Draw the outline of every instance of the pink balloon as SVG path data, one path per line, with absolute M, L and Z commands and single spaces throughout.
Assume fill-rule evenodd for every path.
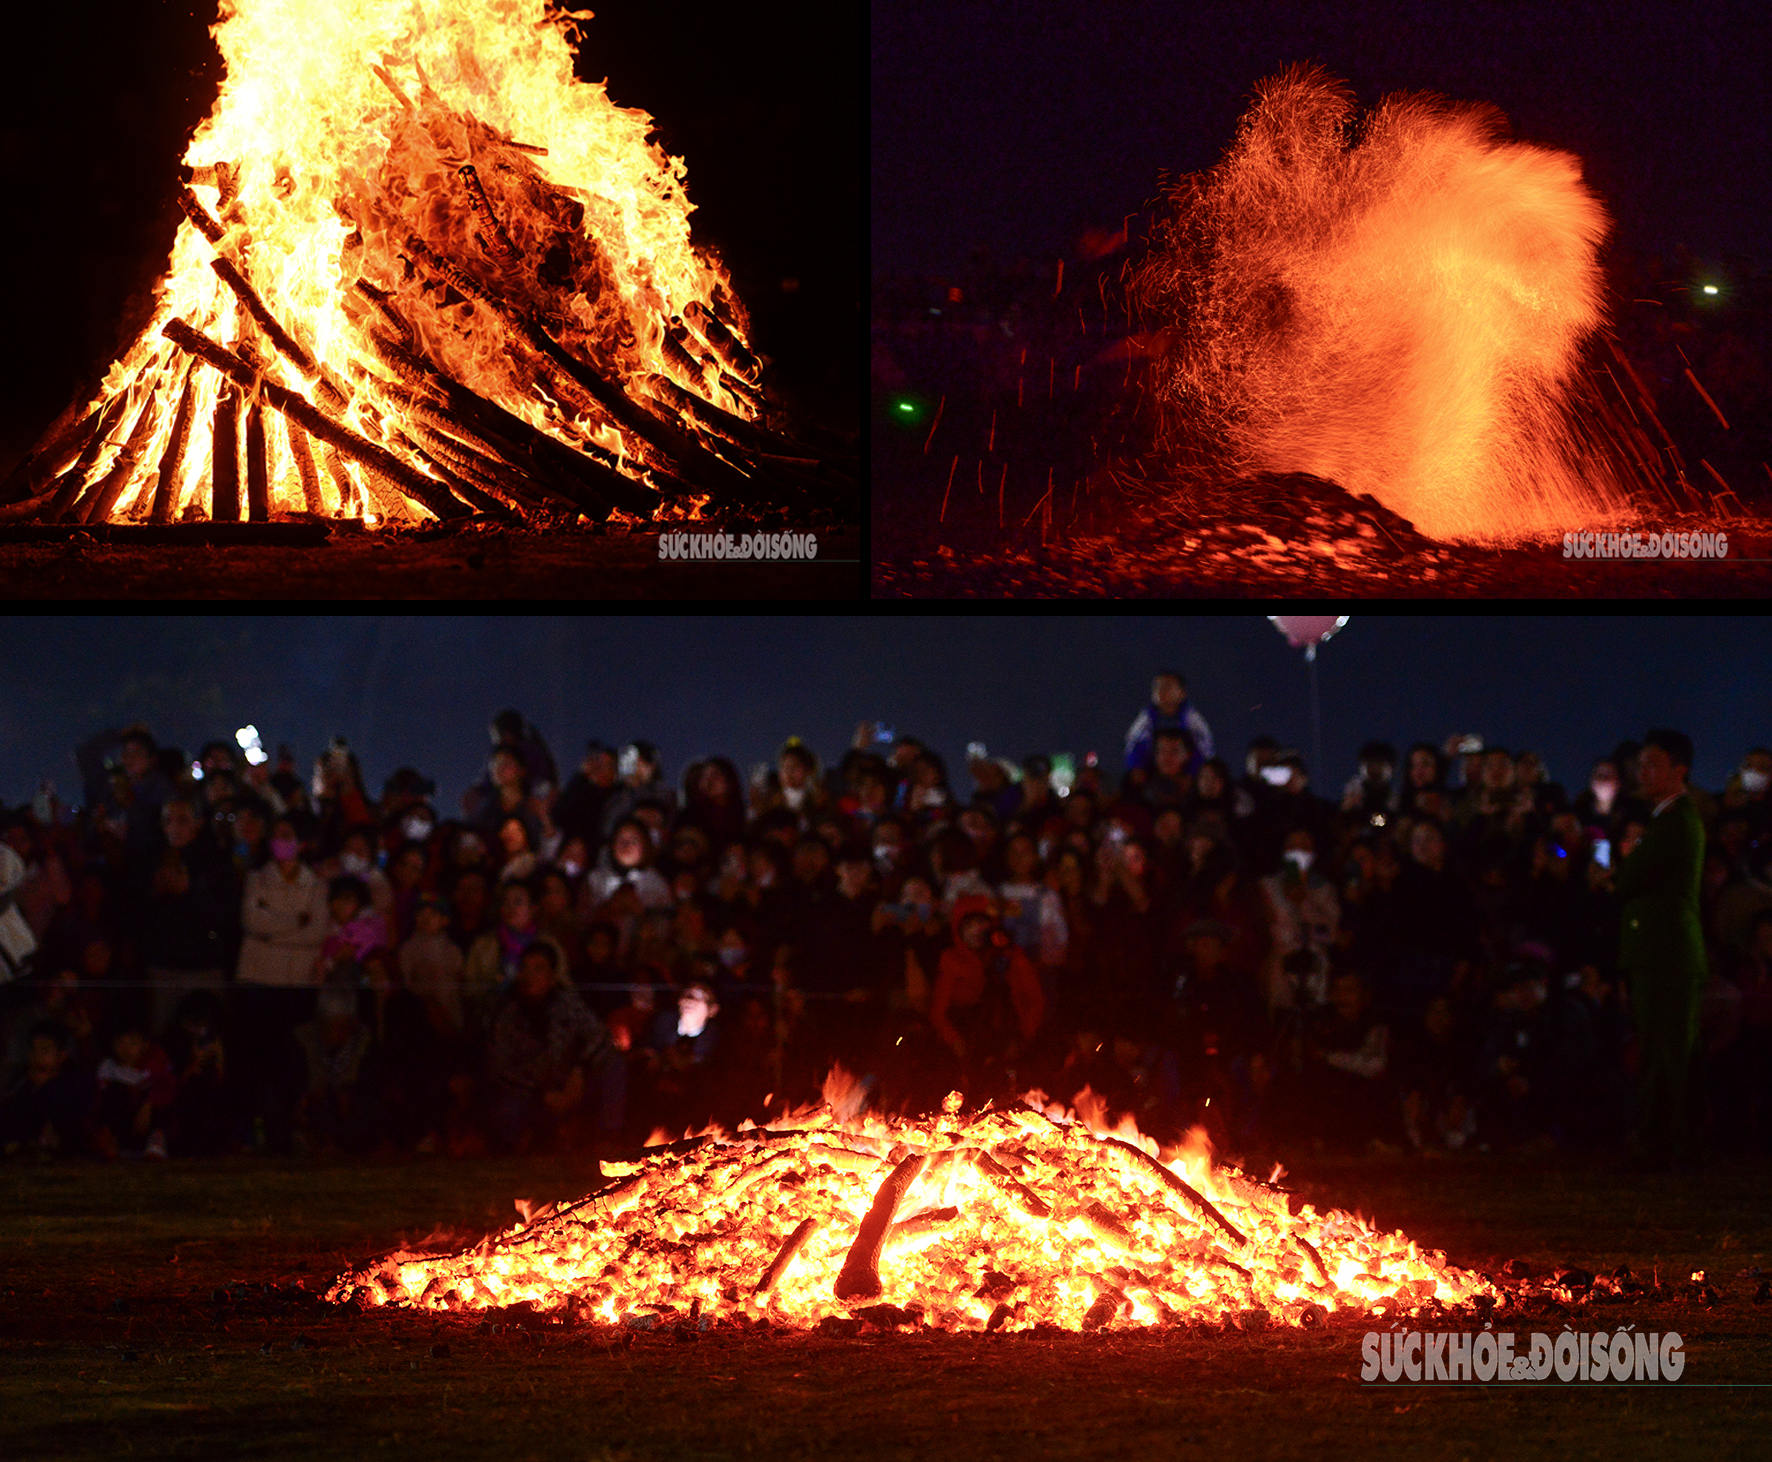
M 1331 637 L 1348 622 L 1349 616 L 1269 616 L 1270 620 L 1294 648 L 1314 647 Z

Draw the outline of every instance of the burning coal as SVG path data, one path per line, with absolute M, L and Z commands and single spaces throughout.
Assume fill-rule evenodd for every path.
M 1165 1154 L 1127 1123 L 1113 1133 L 1037 1103 L 963 1117 L 956 1094 L 941 1113 L 919 1122 L 840 1113 L 829 1104 L 762 1129 L 748 1126 L 660 1147 L 637 1163 L 605 1165 L 614 1182 L 574 1204 L 524 1213 L 523 1223 L 447 1256 L 400 1252 L 337 1280 L 328 1299 L 431 1310 L 473 1310 L 519 1304 L 600 1322 L 657 1323 L 652 1317 L 764 1318 L 799 1327 L 851 1313 L 895 1323 L 918 1318 L 947 1329 L 1024 1329 L 1042 1323 L 1084 1330 L 1239 1317 L 1258 1310 L 1279 1323 L 1310 1324 L 1339 1309 L 1396 1311 L 1466 1303 L 1494 1293 L 1487 1281 L 1345 1212 L 1292 1211 L 1286 1192 L 1214 1163 L 1203 1148 Z
M 1167 449 L 1201 445 L 1247 472 L 1306 472 L 1375 498 L 1432 537 L 1504 539 L 1600 523 L 1618 510 L 1631 468 L 1582 369 L 1583 350 L 1606 322 L 1597 252 L 1610 224 L 1573 156 L 1508 140 L 1499 110 L 1416 95 L 1392 96 L 1361 118 L 1346 86 L 1314 67 L 1297 67 L 1262 84 L 1229 152 L 1209 173 L 1188 177 L 1170 191 L 1150 254 L 1131 279 L 1135 300 L 1169 332 L 1153 377 Z
M 151 322 L 106 375 L 96 401 L 71 406 L 26 463 L 27 496 L 46 522 L 264 521 L 297 513 L 395 524 L 484 515 L 497 521 L 697 515 L 708 501 L 810 506 L 854 490 L 845 459 L 766 429 L 760 363 L 747 344 L 748 320 L 720 263 L 691 244 L 684 167 L 650 140 L 652 119 L 573 77 L 572 18 L 546 13 L 543 0 L 362 0 L 320 5 L 291 0 L 224 0 L 215 38 L 228 67 L 219 99 L 187 149 L 180 227 Z

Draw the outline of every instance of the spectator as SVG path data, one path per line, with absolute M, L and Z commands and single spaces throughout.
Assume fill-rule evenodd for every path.
M 1046 886 L 1037 843 L 1032 833 L 1022 830 L 1012 833 L 1005 847 L 1005 877 L 996 890 L 1004 926 L 1017 946 L 1040 969 L 1043 990 L 1050 1005 L 1056 1000 L 1058 972 L 1065 964 L 1068 936 L 1059 895 Z
M 66 866 L 59 852 L 41 833 L 29 809 L 22 809 L 5 819 L 3 839 L 22 865 L 22 875 L 0 877 L 0 899 L 9 892 L 37 944 L 41 945 L 59 911 L 72 903 L 73 888 Z
M 1307 1130 L 1321 1144 L 1332 1147 L 1385 1149 L 1393 1144 L 1398 1123 L 1390 1065 L 1390 1027 L 1375 1011 L 1369 990 L 1358 974 L 1348 970 L 1337 975 L 1331 983 L 1329 1004 L 1307 1030 L 1305 1080 Z
M 477 868 L 469 868 L 458 873 L 449 887 L 448 897 L 450 912 L 449 934 L 451 939 L 464 953 L 472 949 L 477 940 L 492 927 L 494 912 L 489 896 L 488 874 Z
M 1152 684 L 1151 701 L 1132 722 L 1126 737 L 1125 768 L 1128 773 L 1145 770 L 1153 763 L 1155 731 L 1165 727 L 1187 731 L 1191 744 L 1187 767 L 1190 776 L 1197 774 L 1201 762 L 1214 754 L 1213 738 L 1204 717 L 1189 703 L 1184 678 L 1173 670 L 1156 674 Z
M 524 796 L 532 796 L 544 805 L 552 800 L 560 782 L 552 754 L 540 732 L 516 709 L 504 709 L 494 716 L 488 728 L 490 748 L 487 773 L 463 797 L 464 814 L 470 822 L 479 822 L 491 804 L 502 803 L 510 811 L 509 788 L 520 779 Z M 500 753 L 508 753 L 509 760 L 500 766 Z M 520 778 L 512 778 L 513 769 L 520 773 Z
M 677 827 L 696 827 L 705 835 L 709 849 L 717 851 L 743 839 L 746 819 L 741 782 L 736 768 L 728 758 L 711 757 L 692 765 L 684 774 L 684 811 Z
M 136 726 L 120 732 L 110 730 L 92 738 L 76 749 L 76 759 L 82 773 L 86 801 L 101 821 L 114 824 L 115 835 L 133 858 L 139 859 L 151 854 L 161 841 L 161 807 L 172 794 L 172 785 L 157 767 L 158 744 L 144 727 Z M 115 748 L 114 761 L 108 754 Z
M 1340 912 L 1334 885 L 1314 866 L 1316 852 L 1310 832 L 1300 828 L 1286 836 L 1282 871 L 1261 881 L 1270 912 L 1271 946 L 1262 992 L 1267 1009 L 1310 1013 L 1327 1002 L 1331 950 L 1337 938 Z
M 38 940 L 25 916 L 18 906 L 18 896 L 27 879 L 27 865 L 9 842 L 0 842 L 0 984 L 19 978 L 29 972 L 38 949 Z
M 414 912 L 414 932 L 399 947 L 397 958 L 399 972 L 405 988 L 421 1001 L 440 1041 L 453 1044 L 463 1028 L 463 1011 L 460 986 L 464 964 L 463 953 L 448 936 L 449 910 L 447 901 L 438 894 L 421 895 Z
M 336 735 L 328 749 L 317 758 L 311 780 L 315 811 L 320 823 L 320 842 L 329 845 L 342 838 L 348 830 L 374 821 L 372 806 L 365 790 L 360 763 L 344 737 Z
M 503 993 L 510 988 L 517 977 L 523 955 L 537 941 L 547 944 L 552 954 L 554 968 L 565 974 L 568 961 L 556 941 L 538 930 L 535 895 L 529 884 L 517 879 L 503 885 L 499 897 L 499 921 L 491 931 L 480 936 L 469 951 L 462 971 L 463 1004 L 470 1017 L 488 1021 Z
M 1395 809 L 1398 795 L 1392 785 L 1397 759 L 1394 747 L 1383 741 L 1369 741 L 1362 746 L 1359 755 L 1360 771 L 1344 788 L 1341 810 L 1353 822 L 1372 826 L 1383 826 Z
M 24 1154 L 44 1157 L 84 1152 L 95 1095 L 91 1069 L 73 1060 L 73 1047 L 67 1028 L 53 1022 L 44 1022 L 32 1029 L 24 1068 L 13 1076 L 0 1101 L 0 1152 L 9 1157 Z
M 1654 811 L 1639 841 L 1627 843 L 1613 883 L 1625 903 L 1619 959 L 1630 980 L 1631 1006 L 1637 1021 L 1640 1047 L 1639 1140 L 1643 1159 L 1652 1166 L 1665 1166 L 1684 1153 L 1687 1140 L 1686 1086 L 1697 1033 L 1699 1001 L 1708 973 L 1698 908 L 1698 886 L 1704 862 L 1704 828 L 1685 786 L 1693 758 L 1690 739 L 1678 732 L 1662 729 L 1648 732 L 1637 766 L 1638 787 Z
M 327 906 L 332 921 L 320 949 L 315 972 L 315 983 L 323 984 L 334 977 L 341 967 L 358 965 L 370 950 L 388 948 L 390 938 L 386 923 L 371 901 L 367 884 L 355 875 L 342 874 L 330 881 L 327 890 Z
M 564 965 L 551 941 L 536 940 L 523 951 L 514 984 L 502 1001 L 493 1024 L 490 1062 L 492 1131 L 501 1148 L 523 1152 L 557 1137 L 568 1144 L 579 1135 L 586 1116 L 594 1107 L 599 1129 L 606 1134 L 619 1130 L 622 1118 L 620 1098 L 625 1084 L 625 1067 L 616 1059 L 605 1028 L 564 979 Z
M 1445 761 L 1440 751 L 1427 742 L 1417 742 L 1410 747 L 1404 781 L 1396 797 L 1395 814 L 1397 818 L 1412 818 L 1422 813 L 1443 821 L 1448 810 L 1446 806 Z
M 504 842 L 503 828 L 514 818 L 522 827 L 528 847 L 538 846 L 544 837 L 540 801 L 533 791 L 521 751 L 513 745 L 498 745 L 491 755 L 488 774 L 489 786 L 485 791 L 478 787 L 463 796 L 464 814 L 468 823 L 490 847 L 499 848 Z M 506 851 L 496 855 L 501 859 L 510 855 Z
M 229 1068 L 223 1033 L 225 1018 L 221 1000 L 213 991 L 195 990 L 180 1003 L 165 1050 L 176 1085 L 172 1109 L 166 1120 L 170 1153 L 179 1157 L 210 1157 L 225 1154 L 244 1146 L 234 1077 Z
M 327 937 L 328 886 L 301 858 L 301 840 L 294 818 L 278 818 L 270 830 L 269 860 L 246 875 L 241 917 L 243 936 L 237 974 L 241 984 L 284 988 L 311 986 L 315 962 Z
M 969 895 L 958 901 L 952 917 L 956 942 L 943 953 L 930 1005 L 929 1022 L 955 1059 L 964 1090 L 976 1098 L 1011 1091 L 1044 1017 L 1044 1000 L 1035 968 L 1000 928 L 991 900 Z
M 154 988 L 152 1030 L 163 1031 L 187 988 L 219 988 L 237 960 L 242 902 L 232 861 L 216 847 L 188 796 L 175 795 L 161 806 L 165 844 L 145 867 L 138 940 L 147 979 Z
M 1185 1121 L 1205 1120 L 1222 1133 L 1246 1143 L 1254 1134 L 1260 1098 L 1267 1085 L 1267 1023 L 1261 997 L 1254 984 L 1227 962 L 1238 931 L 1212 918 L 1192 922 L 1183 935 L 1186 956 L 1177 980 L 1173 1015 L 1177 1023 L 1174 1045 L 1179 1063 L 1178 1080 Z M 1218 1109 L 1214 1117 L 1210 1107 L 1215 1101 Z
M 614 793 L 617 777 L 617 753 L 599 740 L 589 742 L 579 770 L 567 784 L 556 801 L 551 814 L 564 839 L 582 839 L 587 852 L 599 846 L 604 838 L 604 811 Z
M 679 989 L 674 1005 L 659 1011 L 655 1017 L 648 1048 L 651 1098 L 658 1124 L 667 1132 L 691 1131 L 706 1124 L 710 1109 L 716 1057 L 721 1046 L 720 1005 L 711 983 L 697 978 Z
M 165 1126 L 177 1093 L 176 1078 L 166 1054 L 150 1038 L 140 1022 L 125 1019 L 113 1032 L 109 1053 L 96 1070 L 97 1093 L 94 1144 L 99 1154 L 112 1159 L 125 1151 L 160 1160 L 168 1157 Z
M 670 887 L 653 866 L 654 857 L 652 837 L 644 822 L 630 816 L 617 824 L 597 867 L 588 875 L 587 884 L 593 914 L 611 901 L 620 890 L 629 889 L 642 909 L 665 908 L 671 903 Z
M 636 740 L 625 744 L 620 751 L 617 764 L 619 783 L 605 803 L 603 814 L 603 834 L 611 839 L 622 821 L 632 816 L 644 802 L 656 805 L 668 814 L 675 810 L 675 794 L 663 777 L 661 756 L 658 748 L 650 742 Z
M 372 1045 L 371 1030 L 359 1016 L 357 995 L 351 984 L 336 980 L 321 990 L 315 1017 L 296 1028 L 295 1040 L 305 1059 L 307 1082 L 296 1113 L 296 1138 L 300 1150 L 364 1152 L 374 1146 L 377 1135 L 373 1098 L 366 1076 Z

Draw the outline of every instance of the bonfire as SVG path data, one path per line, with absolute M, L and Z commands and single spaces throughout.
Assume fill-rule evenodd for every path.
M 957 1093 L 928 1119 L 894 1119 L 858 1112 L 855 1090 L 827 1082 L 826 1103 L 774 1121 L 657 1145 L 636 1162 L 603 1164 L 607 1184 L 574 1204 L 519 1207 L 521 1222 L 458 1253 L 398 1252 L 338 1278 L 329 1300 L 434 1311 L 488 1310 L 522 1304 L 562 1319 L 647 1326 L 674 1319 L 703 1325 L 743 1318 L 808 1328 L 832 1318 L 966 1330 L 1024 1330 L 1044 1323 L 1078 1331 L 1195 1322 L 1320 1324 L 1334 1311 L 1392 1313 L 1469 1304 L 1496 1294 L 1488 1281 L 1344 1211 L 1320 1214 L 1277 1187 L 1216 1163 L 1198 1133 L 1181 1150 L 1165 1151 L 1127 1120 L 1111 1131 L 1082 1098 L 1087 1119 L 1032 1094 L 1021 1104 L 962 1114 Z
M 707 504 L 831 509 L 853 501 L 855 468 L 845 453 L 791 439 L 774 424 L 746 313 L 717 257 L 691 242 L 684 167 L 651 140 L 652 119 L 573 77 L 574 20 L 544 10 L 544 0 L 347 0 L 224 0 L 215 37 L 228 69 L 216 106 L 189 143 L 179 197 L 184 214 L 151 319 L 88 400 L 73 402 L 0 492 L 6 518 L 89 524 L 344 518 L 377 525 L 468 519 L 557 522 L 701 516 Z

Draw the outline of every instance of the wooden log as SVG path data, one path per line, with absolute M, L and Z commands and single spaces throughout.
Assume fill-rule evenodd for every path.
M 1111 1284 L 1097 1280 L 1098 1296 L 1084 1316 L 1081 1329 L 1086 1332 L 1098 1330 L 1111 1321 L 1128 1301 L 1124 1292 Z
M 708 343 L 716 354 L 733 370 L 734 374 L 753 382 L 760 376 L 761 364 L 717 315 L 698 300 L 693 300 L 684 308 L 683 317 Z
M 778 1249 L 771 1263 L 752 1291 L 754 1296 L 766 1295 L 771 1291 L 818 1226 L 818 1219 L 808 1218 L 801 1221 Z
M 263 409 L 255 399 L 250 406 L 247 419 L 246 437 L 248 521 L 260 523 L 269 522 L 269 499 L 268 468 Z
M 97 427 L 74 465 L 60 479 L 51 501 L 42 514 L 44 522 L 53 523 L 67 519 L 108 440 L 110 434 L 121 422 L 126 413 L 129 400 L 128 392 L 121 392 L 106 403 Z
M 1301 1234 L 1294 1232 L 1293 1237 L 1313 1262 L 1325 1284 L 1334 1285 L 1319 1251 L 1310 1241 Z
M 113 508 L 141 464 L 140 460 L 157 422 L 157 392 L 150 386 L 145 388 L 143 404 L 127 439 L 110 471 L 88 489 L 74 510 L 80 521 L 95 524 L 107 521 Z
M 310 441 L 304 429 L 292 419 L 284 417 L 291 450 L 302 486 L 304 505 L 309 513 L 324 514 L 324 504 Z
M 226 235 L 226 229 L 203 205 L 188 186 L 181 189 L 179 203 L 189 221 L 208 239 L 212 246 L 219 247 Z
M 834 1288 L 835 1297 L 845 1300 L 876 1297 L 882 1292 L 878 1264 L 885 1238 L 900 1203 L 911 1186 L 923 1172 L 929 1159 L 919 1153 L 903 1159 L 882 1181 L 852 1244 Z
M 396 431 L 393 435 L 396 441 L 424 461 L 455 494 L 475 508 L 493 517 L 509 521 L 519 519 L 522 514 L 473 481 L 470 476 L 452 470 L 434 454 L 425 450 L 404 433 Z
M 705 367 L 686 348 L 684 343 L 689 335 L 685 327 L 678 325 L 667 328 L 662 339 L 662 352 L 667 360 L 677 368 L 685 377 L 699 385 L 705 385 L 706 377 Z
M 45 513 L 57 497 L 59 484 L 53 484 L 36 497 L 0 507 L 0 524 L 21 523 L 36 517 L 40 513 Z
M 473 164 L 465 164 L 457 170 L 468 193 L 471 207 L 493 239 L 487 251 L 495 252 L 504 260 L 514 260 L 522 256 L 522 251 L 513 241 L 492 208 Z
M 239 481 L 237 416 L 240 394 L 224 382 L 218 401 L 214 424 L 211 472 L 212 490 L 210 517 L 216 522 L 236 522 L 241 520 Z
M 581 510 L 601 521 L 607 517 L 611 504 L 648 518 L 658 505 L 658 497 L 642 484 L 614 469 L 613 460 L 596 448 L 578 449 L 554 438 L 477 393 L 415 353 L 371 332 L 373 352 L 412 386 L 440 390 L 444 400 L 418 408 L 437 411 L 447 432 L 476 436 L 515 471 L 543 479 L 578 501 Z M 401 331 L 410 329 L 389 306 L 383 312 Z M 373 287 L 364 286 L 367 296 L 375 299 Z
M 886 1239 L 888 1245 L 936 1232 L 958 1219 L 960 1211 L 955 1205 L 941 1208 L 925 1210 L 903 1221 L 894 1223 L 889 1230 Z
M 559 378 L 569 383 L 615 421 L 662 451 L 679 474 L 695 482 L 711 495 L 750 500 L 769 497 L 767 485 L 751 480 L 692 440 L 687 434 L 641 407 L 589 365 L 568 353 L 531 315 L 525 315 L 490 288 L 432 249 L 423 239 L 411 234 L 406 241 L 409 253 L 470 297 L 488 306 L 515 337 L 527 343 L 541 361 L 553 366 Z
M 396 458 L 392 453 L 334 421 L 300 395 L 267 378 L 257 383 L 266 403 L 296 421 L 315 437 L 384 477 L 408 497 L 421 504 L 441 520 L 467 516 L 472 510 L 454 498 L 443 486 Z M 164 333 L 182 348 L 208 362 L 236 384 L 249 388 L 255 383 L 256 375 L 243 360 L 176 317 L 165 326 Z
M 668 377 L 654 374 L 647 378 L 647 388 L 662 397 L 665 404 L 680 415 L 687 415 L 736 444 L 754 451 L 839 464 L 854 460 L 843 455 L 766 429 L 724 410 L 689 391 Z
M 191 371 L 183 371 L 172 431 L 159 462 L 156 489 L 151 512 L 151 521 L 162 524 L 171 522 L 176 499 L 176 478 L 181 464 L 192 411 L 195 386 Z
M 1139 1148 L 1121 1139 L 1108 1136 L 1099 1139 L 1106 1145 L 1120 1153 L 1128 1155 L 1138 1164 L 1157 1177 L 1171 1190 L 1183 1196 L 1193 1209 L 1196 1216 L 1210 1219 L 1240 1247 L 1248 1245 L 1248 1238 L 1227 1220 L 1219 1210 L 1167 1167 Z
M 0 484 L 0 500 L 36 496 L 48 482 L 58 477 L 77 460 L 98 429 L 103 415 L 101 405 L 83 412 L 83 402 L 77 401 L 65 408 L 32 448 Z
M 304 378 L 314 381 L 316 392 L 335 410 L 341 410 L 348 404 L 344 393 L 326 374 L 313 356 L 289 334 L 271 312 L 241 270 L 224 257 L 211 260 L 211 267 L 236 296 L 243 307 L 278 351 L 293 364 Z
M 966 1159 L 989 1183 L 1007 1196 L 1028 1216 L 1038 1219 L 1048 1218 L 1052 1212 L 1050 1206 L 987 1153 L 977 1148 L 962 1149 Z

